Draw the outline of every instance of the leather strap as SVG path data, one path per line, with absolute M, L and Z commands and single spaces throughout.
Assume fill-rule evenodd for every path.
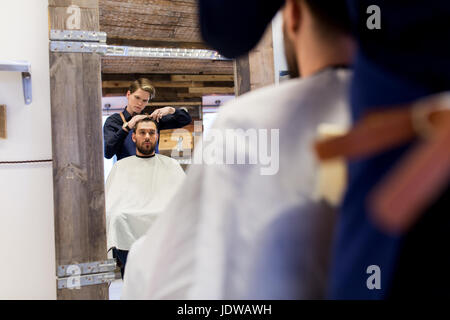
M 375 221 L 387 232 L 400 233 L 408 230 L 420 216 L 421 212 L 426 209 L 448 184 L 450 177 L 450 93 L 445 93 L 422 100 L 409 106 L 405 106 L 392 110 L 375 112 L 362 119 L 349 133 L 344 136 L 323 141 L 316 142 L 315 147 L 316 153 L 321 160 L 343 157 L 350 159 L 363 158 L 382 152 L 413 140 L 416 137 L 421 137 L 417 144 L 399 162 L 370 194 L 368 199 L 369 209 Z
M 123 123 L 126 123 L 126 120 L 124 116 L 123 112 L 120 112 L 120 115 L 122 119 Z
M 411 107 L 402 107 L 396 110 L 382 111 L 375 112 L 370 114 L 357 123 L 349 133 L 345 135 L 331 139 L 316 142 L 314 147 L 317 155 L 321 160 L 331 159 L 337 157 L 345 157 L 350 159 L 367 157 L 408 142 L 419 135 L 424 136 L 430 133 L 424 132 L 429 124 L 430 128 L 434 128 L 444 121 L 450 119 L 450 110 L 431 110 L 425 115 L 423 119 L 415 119 L 414 113 Z
M 396 233 L 408 230 L 413 225 L 420 215 L 441 193 L 447 187 L 450 177 L 450 120 L 445 125 L 439 126 L 432 138 L 427 141 L 422 141 L 403 158 L 399 162 L 394 169 L 374 190 L 369 198 L 369 206 L 372 210 L 374 220 L 388 232 Z

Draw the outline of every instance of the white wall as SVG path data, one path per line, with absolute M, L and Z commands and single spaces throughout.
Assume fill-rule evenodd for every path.
M 55 262 L 52 163 L 35 165 L 0 165 L 0 243 L 1 247 L 0 258 L 0 299 L 56 299 L 55 278 Z M 7 116 L 8 138 L 0 141 L 0 161 L 52 159 L 51 140 L 50 90 L 49 77 L 48 26 L 47 0 L 15 0 L 0 2 L 0 39 L 1 43 L 0 60 L 28 60 L 31 64 L 33 102 L 30 106 L 24 104 L 21 76 L 19 72 L 0 72 L 0 104 L 7 104 Z

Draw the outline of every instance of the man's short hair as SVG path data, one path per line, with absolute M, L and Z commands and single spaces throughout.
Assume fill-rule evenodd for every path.
M 145 78 L 140 78 L 132 82 L 128 90 L 131 92 L 129 93 L 133 93 L 139 89 L 141 89 L 149 93 L 150 95 L 150 99 L 152 99 L 155 97 L 156 91 L 149 79 Z
M 303 0 L 309 8 L 310 8 L 311 12 L 318 21 L 323 28 L 323 31 L 332 33 L 335 31 L 347 34 L 351 33 L 351 21 L 348 9 L 346 0 Z
M 157 132 L 158 130 L 158 123 L 156 121 L 149 117 L 145 117 L 147 118 L 144 118 L 136 122 L 133 132 L 136 133 L 136 131 L 138 127 L 139 124 L 143 122 L 153 122 L 155 125 Z

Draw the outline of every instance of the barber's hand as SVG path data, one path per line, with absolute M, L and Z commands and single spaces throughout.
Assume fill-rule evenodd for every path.
M 145 115 L 137 115 L 133 117 L 132 118 L 128 123 L 128 127 L 132 130 L 135 128 L 136 122 L 140 121 L 140 120 L 151 116 Z
M 164 116 L 175 113 L 175 108 L 171 107 L 163 107 L 165 108 L 156 109 L 150 116 L 152 119 L 158 122 Z

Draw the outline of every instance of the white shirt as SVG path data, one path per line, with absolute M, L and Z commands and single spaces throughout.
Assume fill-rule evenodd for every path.
M 295 79 L 248 93 L 223 106 L 213 128 L 223 132 L 227 129 L 279 129 L 279 170 L 274 175 L 262 175 L 260 170 L 268 165 L 206 165 L 191 165 L 181 191 L 152 229 L 133 246 L 128 256 L 122 298 L 127 299 L 308 299 L 323 298 L 326 284 L 331 241 L 335 218 L 335 211 L 315 198 L 314 192 L 318 166 L 311 149 L 319 123 L 346 125 L 350 122 L 347 95 L 350 71 L 329 69 L 304 79 Z M 210 142 L 205 141 L 202 148 L 196 147 L 195 158 L 199 159 L 206 150 L 216 147 L 220 150 L 220 138 Z
M 152 158 L 140 158 L 136 156 L 127 157 L 115 163 L 107 179 L 105 196 L 106 204 L 106 214 L 107 242 L 108 250 L 113 247 L 122 250 L 129 250 L 131 246 L 137 239 L 145 234 L 159 214 L 163 212 L 185 177 L 185 173 L 177 161 L 164 155 L 157 154 Z

